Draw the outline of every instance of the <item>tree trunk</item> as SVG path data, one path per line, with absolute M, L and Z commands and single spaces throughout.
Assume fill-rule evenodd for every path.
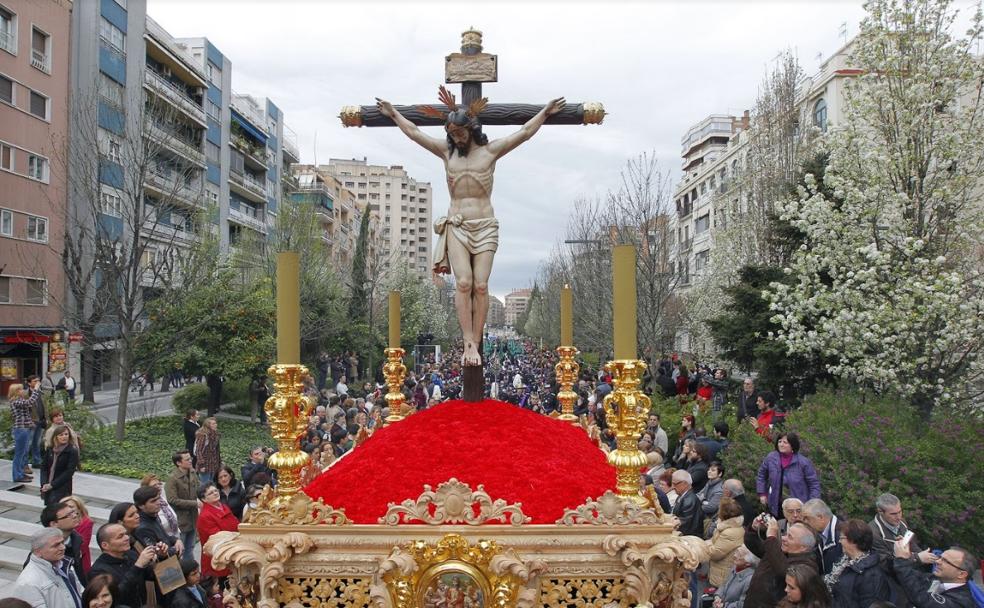
M 94 351 L 91 344 L 83 343 L 82 353 L 81 351 L 82 364 L 81 385 L 84 403 L 94 403 L 94 359 L 95 361 Z
M 214 375 L 208 375 L 206 378 L 206 383 L 209 389 L 208 414 L 210 416 L 214 416 L 219 410 L 223 383 L 220 376 Z
M 119 371 L 119 388 L 118 393 L 116 431 L 115 436 L 118 441 L 122 441 L 125 436 L 125 428 L 127 416 L 127 409 L 129 393 L 129 380 L 132 374 L 132 367 L 130 359 L 130 354 L 126 348 L 119 349 L 120 354 Z

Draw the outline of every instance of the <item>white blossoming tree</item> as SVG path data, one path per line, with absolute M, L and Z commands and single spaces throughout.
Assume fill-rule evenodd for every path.
M 882 390 L 894 391 L 909 398 L 927 417 L 938 404 L 973 401 L 981 396 L 984 329 L 984 135 L 984 61 L 975 52 L 981 33 L 981 12 L 970 18 L 970 29 L 963 38 L 951 35 L 958 16 L 948 0 L 869 0 L 854 51 L 854 65 L 863 72 L 847 89 L 843 121 L 833 126 L 823 142 L 830 156 L 824 184 L 835 194 L 826 198 L 809 178 L 798 199 L 781 204 L 782 216 L 808 236 L 786 270 L 797 279 L 790 285 L 773 284 L 767 296 L 782 328 L 777 337 L 794 353 L 811 353 L 832 358 L 831 373 Z

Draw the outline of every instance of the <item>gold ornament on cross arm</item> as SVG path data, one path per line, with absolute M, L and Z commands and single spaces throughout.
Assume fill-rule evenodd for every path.
M 273 500 L 273 507 L 289 507 L 292 497 L 300 491 L 300 470 L 309 463 L 310 455 L 299 449 L 299 442 L 307 430 L 309 417 L 312 410 L 312 402 L 303 392 L 303 379 L 309 375 L 306 366 L 295 364 L 274 364 L 268 370 L 268 374 L 274 377 L 275 392 L 264 405 L 270 425 L 272 435 L 278 445 L 278 451 L 270 456 L 268 462 L 269 466 L 277 471 L 277 496 Z
M 402 385 L 407 373 L 407 369 L 403 362 L 404 348 L 388 348 L 384 350 L 387 360 L 383 367 L 383 372 L 389 392 L 384 396 L 390 413 L 384 421 L 387 426 L 404 419 L 408 413 L 408 408 L 405 402 L 405 397 L 401 389 Z
M 557 346 L 556 351 L 559 357 L 559 361 L 555 366 L 555 373 L 560 390 L 557 394 L 557 399 L 561 406 L 562 412 L 558 419 L 574 425 L 579 425 L 579 418 L 573 413 L 578 394 L 572 390 L 580 369 L 575 357 L 579 352 L 575 346 Z
M 639 390 L 642 376 L 647 367 L 645 361 L 631 359 L 609 361 L 604 368 L 613 375 L 613 391 L 603 399 L 606 419 L 610 428 L 615 432 L 617 448 L 608 454 L 608 462 L 617 469 L 617 478 L 616 492 L 620 498 L 632 501 L 639 505 L 649 505 L 648 499 L 641 495 L 641 470 L 647 463 L 646 455 L 638 448 L 638 442 L 646 424 L 651 405 L 651 399 Z

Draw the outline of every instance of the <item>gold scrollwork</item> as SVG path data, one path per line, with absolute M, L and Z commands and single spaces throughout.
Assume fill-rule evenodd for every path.
M 289 532 L 281 537 L 270 549 L 265 549 L 255 542 L 243 538 L 239 532 L 222 531 L 212 536 L 203 550 L 212 556 L 212 563 L 218 568 L 233 567 L 230 591 L 234 588 L 236 592 L 227 593 L 224 601 L 242 608 L 253 608 L 254 598 L 256 608 L 279 608 L 281 604 L 274 597 L 275 591 L 286 570 L 286 563 L 292 556 L 308 553 L 314 546 L 314 542 L 309 535 L 299 532 Z M 255 576 L 251 575 L 252 570 L 256 572 Z
M 557 394 L 557 400 L 561 405 L 562 412 L 559 416 L 560 420 L 576 425 L 579 425 L 579 418 L 573 413 L 578 394 L 572 390 L 577 381 L 580 368 L 575 358 L 578 353 L 577 347 L 560 345 L 556 349 L 559 359 L 555 367 L 555 373 L 560 390 Z
M 662 512 L 658 512 L 652 509 L 643 507 L 631 501 L 624 500 L 610 490 L 596 500 L 590 500 L 574 509 L 566 510 L 562 517 L 556 523 L 560 525 L 570 526 L 575 525 L 657 525 L 663 523 Z
M 703 540 L 692 536 L 671 536 L 651 546 L 640 546 L 630 539 L 617 535 L 609 535 L 602 542 L 603 550 L 609 555 L 618 558 L 625 567 L 623 596 L 635 604 L 642 604 L 649 602 L 683 608 L 690 605 L 690 595 L 687 582 L 687 572 L 695 569 L 708 558 L 706 546 Z
M 301 578 L 285 577 L 279 581 L 275 597 L 281 606 L 289 605 L 307 608 L 368 608 L 370 604 L 370 592 L 371 580 L 366 578 L 338 577 L 307 577 Z
M 527 523 L 531 520 L 521 511 L 521 502 L 510 505 L 503 499 L 492 500 L 481 485 L 474 491 L 466 484 L 454 478 L 438 485 L 436 492 L 430 485 L 424 485 L 424 492 L 415 500 L 408 499 L 399 504 L 390 503 L 385 516 L 379 519 L 379 523 L 392 526 L 416 520 L 432 525 L 465 523 L 471 525 L 479 525 L 491 521 L 497 521 L 517 526 Z
M 607 363 L 605 369 L 612 373 L 614 390 L 604 398 L 604 409 L 610 428 L 615 432 L 617 448 L 608 454 L 608 462 L 617 469 L 616 493 L 622 498 L 633 501 L 642 506 L 649 504 L 649 500 L 641 495 L 640 469 L 647 464 L 646 456 L 638 449 L 638 441 L 645 427 L 652 401 L 639 388 L 642 378 L 647 366 L 643 360 L 615 360 Z
M 602 124 L 603 121 L 606 114 L 603 104 L 599 102 L 587 102 L 582 104 L 583 112 L 583 124 L 587 125 L 592 124 Z
M 567 608 L 571 606 L 577 606 L 585 608 L 607 608 L 613 605 L 622 607 L 631 605 L 619 599 L 622 595 L 622 585 L 618 579 L 552 578 L 542 580 L 538 605 L 548 608 Z
M 264 487 L 256 507 L 248 511 L 244 523 L 254 525 L 347 525 L 352 523 L 345 514 L 344 509 L 337 509 L 325 504 L 320 497 L 316 502 L 302 492 L 295 493 L 287 503 L 277 502 L 274 490 L 269 485 Z
M 363 125 L 361 110 L 360 106 L 347 105 L 342 107 L 340 112 L 339 117 L 344 127 L 362 127 Z

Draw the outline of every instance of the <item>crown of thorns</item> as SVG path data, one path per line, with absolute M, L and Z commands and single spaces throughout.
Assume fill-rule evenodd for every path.
M 422 107 L 422 112 L 427 115 L 433 117 L 446 121 L 449 114 L 459 110 L 454 94 L 450 93 L 443 85 L 439 86 L 438 98 L 448 109 L 448 113 L 443 112 L 432 106 L 427 105 Z M 470 103 L 466 112 L 467 116 L 472 119 L 476 119 L 488 103 L 488 98 L 484 97 Z

